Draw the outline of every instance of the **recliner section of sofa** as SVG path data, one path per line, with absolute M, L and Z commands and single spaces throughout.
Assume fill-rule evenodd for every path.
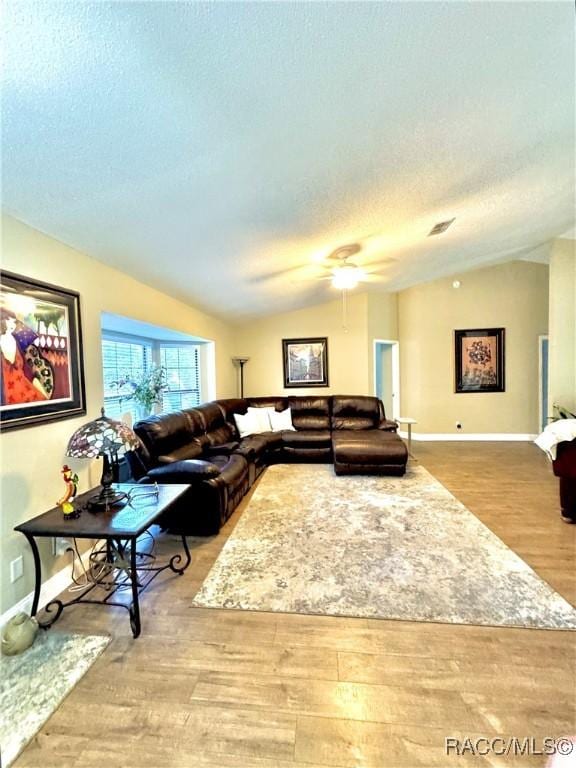
M 407 451 L 396 434 L 397 424 L 386 419 L 381 401 L 373 397 L 338 397 L 334 398 L 331 423 L 334 467 L 336 475 L 358 474 L 403 475 L 406 467 Z
M 138 453 L 128 457 L 134 479 L 140 482 L 182 483 L 190 486 L 178 504 L 162 523 L 173 530 L 190 535 L 209 535 L 217 533 L 255 481 L 269 464 L 283 462 L 334 462 L 335 474 L 404 474 L 407 460 L 406 446 L 396 433 L 397 423 L 386 419 L 382 402 L 374 396 L 306 396 L 235 398 L 210 402 L 191 409 L 150 417 L 137 423 L 133 428 L 143 444 Z M 264 432 L 240 438 L 234 419 L 235 414 L 246 414 L 248 408 L 270 407 L 280 412 L 290 408 L 294 430 Z

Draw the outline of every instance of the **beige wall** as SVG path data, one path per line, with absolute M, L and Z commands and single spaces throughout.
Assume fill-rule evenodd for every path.
M 235 346 L 238 354 L 246 355 L 251 358 L 245 367 L 244 390 L 246 396 L 258 396 L 280 394 L 319 394 L 347 393 L 370 394 L 372 385 L 368 373 L 367 312 L 368 299 L 366 293 L 350 293 L 347 302 L 347 328 L 343 328 L 342 303 L 340 299 L 306 309 L 275 315 L 239 326 L 236 333 Z M 328 337 L 328 359 L 329 387 L 297 388 L 284 389 L 283 373 L 282 338 Z
M 0 438 L 1 484 L 1 613 L 27 594 L 33 587 L 33 568 L 29 549 L 23 537 L 13 532 L 13 526 L 51 507 L 62 491 L 60 472 L 68 437 L 84 421 L 97 415 L 103 398 L 101 371 L 100 314 L 104 310 L 216 341 L 217 398 L 238 396 L 238 378 L 230 360 L 235 354 L 251 357 L 245 368 L 245 394 L 254 396 L 273 394 L 373 394 L 373 339 L 400 339 L 402 413 L 418 419 L 417 433 L 456 433 L 455 421 L 462 421 L 465 433 L 535 433 L 538 428 L 538 335 L 548 332 L 548 267 L 519 261 L 464 274 L 460 290 L 452 289 L 452 280 L 440 280 L 395 294 L 352 292 L 348 297 L 346 330 L 343 326 L 341 297 L 311 308 L 280 314 L 232 328 L 7 217 L 3 221 L 3 268 L 78 291 L 81 296 L 88 416 L 1 434 Z M 457 328 L 506 327 L 506 393 L 454 395 L 453 332 Z M 329 388 L 283 389 L 282 338 L 328 336 Z M 561 246 L 556 264 L 550 298 L 572 318 L 572 337 L 560 331 L 562 359 L 572 352 L 572 365 L 563 381 L 575 381 L 574 299 L 576 284 L 574 260 Z M 98 482 L 99 467 L 96 463 L 90 470 L 78 462 L 74 467 L 81 477 L 81 491 Z M 21 553 L 25 558 L 25 577 L 10 585 L 9 562 Z M 46 578 L 65 564 L 52 558 L 47 541 L 41 546 Z M 566 316 L 558 311 L 555 322 L 562 330 Z
M 554 242 L 551 253 L 550 264 L 550 292 L 549 355 L 549 416 L 554 403 L 576 412 L 576 240 L 560 239 Z
M 399 295 L 399 313 L 402 411 L 404 415 L 418 419 L 418 424 L 414 431 L 420 433 L 456 433 L 456 422 L 463 423 L 462 433 L 491 433 L 532 434 L 538 432 L 538 335 L 547 333 L 548 317 L 548 269 L 546 265 L 518 261 L 465 273 L 461 278 L 461 288 L 452 288 L 452 279 L 439 280 L 403 291 Z M 454 394 L 454 330 L 504 326 L 506 330 L 505 362 L 506 372 L 506 392 Z
M 391 341 L 399 339 L 398 314 L 398 293 L 372 292 L 368 295 L 367 339 L 368 343 L 368 374 L 370 382 L 370 394 L 375 394 L 374 377 L 374 339 Z M 386 412 L 391 414 L 391 408 L 387 407 Z
M 65 460 L 72 465 L 74 460 L 65 459 L 64 453 L 68 439 L 74 430 L 87 420 L 97 416 L 103 400 L 103 390 L 101 370 L 100 313 L 108 311 L 216 341 L 216 384 L 218 397 L 234 396 L 235 386 L 230 329 L 224 324 L 74 250 L 44 235 L 7 216 L 2 223 L 2 265 L 4 269 L 80 292 L 88 412 L 86 416 L 0 434 L 1 489 L 0 614 L 25 596 L 33 588 L 33 565 L 29 547 L 22 535 L 14 532 L 13 527 L 53 506 L 63 491 L 60 471 Z M 99 478 L 99 466 L 95 465 L 90 474 L 84 462 L 78 460 L 74 467 L 80 476 L 80 490 L 84 491 Z M 64 566 L 64 560 L 53 561 L 48 541 L 41 543 L 45 577 Z M 11 584 L 9 578 L 10 561 L 22 554 L 24 558 L 24 577 Z

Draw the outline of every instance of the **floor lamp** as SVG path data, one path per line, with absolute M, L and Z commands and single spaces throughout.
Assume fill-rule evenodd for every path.
M 239 365 L 240 371 L 240 397 L 243 398 L 244 396 L 244 377 L 243 370 L 245 363 L 249 361 L 250 357 L 233 357 L 233 362 Z

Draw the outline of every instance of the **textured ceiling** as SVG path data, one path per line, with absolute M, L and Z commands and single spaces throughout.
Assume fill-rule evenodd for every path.
M 327 299 L 333 290 L 328 281 L 309 279 L 321 273 L 318 261 L 339 246 L 359 240 L 364 248 L 355 261 L 370 266 L 385 258 L 380 287 L 388 291 L 508 258 L 545 258 L 549 241 L 574 226 L 574 5 L 567 2 L 333 2 L 206 3 L 170 2 L 76 2 L 5 0 L 3 11 L 3 207 L 14 216 L 100 260 L 223 317 L 236 318 L 281 311 Z M 447 234 L 425 238 L 436 222 L 457 217 Z

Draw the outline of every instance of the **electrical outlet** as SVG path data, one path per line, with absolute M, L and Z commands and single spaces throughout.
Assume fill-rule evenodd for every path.
M 23 557 L 19 556 L 10 563 L 10 576 L 12 584 L 23 576 Z
M 62 537 L 52 537 L 52 555 L 56 557 L 63 555 L 68 549 L 72 548 L 72 544 L 69 538 Z

